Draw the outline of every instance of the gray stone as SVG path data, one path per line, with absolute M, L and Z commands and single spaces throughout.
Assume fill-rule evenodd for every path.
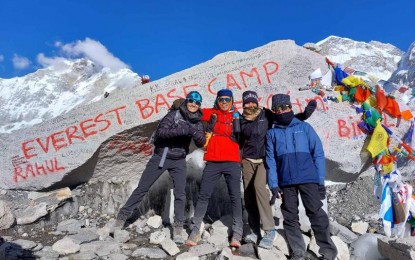
M 366 222 L 361 221 L 357 222 L 353 222 L 351 226 L 352 231 L 361 235 L 367 233 L 367 228 L 368 230 L 369 224 Z
M 209 254 L 215 253 L 219 251 L 219 250 L 212 245 L 205 243 L 207 244 L 202 244 L 192 247 L 188 250 L 188 252 L 193 254 L 199 257 L 202 256 Z
M 91 252 L 83 252 L 81 253 L 73 254 L 69 256 L 68 257 L 69 260 L 85 260 L 98 259 L 98 257 L 95 253 Z
M 245 244 L 242 244 L 240 248 L 239 247 L 239 252 L 241 256 L 245 256 L 254 257 L 254 258 L 256 257 L 256 253 L 254 245 L 255 244 L 249 243 Z
M 280 259 L 282 260 L 287 259 L 284 253 L 274 247 L 273 248 L 269 250 L 258 247 L 258 253 L 259 259 L 263 260 L 274 259 Z
M 0 200 L 0 230 L 8 229 L 9 228 L 14 224 L 15 220 L 15 218 L 12 210 L 6 201 L 2 200 Z
M 168 256 L 162 249 L 156 248 L 140 248 L 136 250 L 135 250 L 132 255 L 134 257 L 141 257 L 158 258 L 165 258 Z
M 124 230 L 115 230 L 114 233 L 114 240 L 120 243 L 124 243 L 130 240 L 130 236 L 128 231 Z
M 146 224 L 151 227 L 154 228 L 159 228 L 162 224 L 162 220 L 161 216 L 156 215 L 154 216 L 153 216 L 148 219 Z
M 71 188 L 62 188 L 53 191 L 47 192 L 29 192 L 28 195 L 28 199 L 32 200 L 39 203 L 42 202 L 48 202 L 48 204 L 55 204 L 61 201 L 68 199 L 72 197 L 72 193 L 70 189 Z
M 136 246 L 138 245 L 131 243 L 127 244 L 123 244 L 122 247 L 123 250 L 134 250 L 138 247 Z
M 16 211 L 16 218 L 17 224 L 21 225 L 33 223 L 34 222 L 40 218 L 48 214 L 47 206 L 48 206 L 46 202 L 41 202 L 43 203 L 36 204 L 33 206 L 29 205 L 25 210 L 21 211 Z
M 354 241 L 358 238 L 358 236 L 352 232 L 352 231 L 345 227 L 341 225 L 336 222 L 330 222 L 330 233 L 335 236 L 338 236 L 343 241 L 348 244 L 352 243 Z
M 120 247 L 117 243 L 109 241 L 94 241 L 89 243 L 81 244 L 80 252 L 93 252 L 99 256 L 107 256 L 114 253 L 122 253 Z
M 80 249 L 80 245 L 78 244 L 73 240 L 68 237 L 62 238 L 64 239 L 59 240 L 52 245 L 52 249 L 57 252 L 60 254 L 58 255 L 67 255 L 77 253 Z
M 165 238 L 161 243 L 161 247 L 171 256 L 173 256 L 179 253 L 180 251 L 180 250 L 176 244 L 169 238 Z
M 409 237 L 394 239 L 383 237 L 378 237 L 378 249 L 380 254 L 384 257 L 388 259 L 395 259 L 404 260 L 415 259 L 415 237 Z
M 321 47 L 313 43 L 306 43 L 302 46 L 305 48 L 318 53 L 323 49 Z
M 199 260 L 199 257 L 193 254 L 188 252 L 184 252 L 184 253 L 177 255 L 176 260 Z
M 149 239 L 150 244 L 156 244 L 156 245 L 161 243 L 165 238 L 166 240 L 166 233 L 162 231 L 155 231 L 157 232 L 153 232 L 150 236 L 150 241 Z
M 110 254 L 108 257 L 108 259 L 113 260 L 127 260 L 128 258 L 128 256 L 122 254 L 116 253 L 118 254 Z
M 22 210 L 15 210 L 17 224 L 21 225 L 33 223 L 42 217 L 53 211 L 58 207 L 62 205 L 66 200 L 72 197 L 72 191 L 68 188 L 64 188 L 49 192 L 28 192 L 28 199 L 30 199 L 30 203 Z
M 83 220 L 69 219 L 67 220 L 65 220 L 59 223 L 57 227 L 57 231 L 73 232 L 77 232 L 82 229 L 83 224 L 84 226 L 84 222 Z
M 35 247 L 36 247 L 37 243 L 32 241 L 20 239 L 16 239 L 18 240 L 15 240 L 12 242 L 18 245 L 23 249 L 31 249 Z
M 42 250 L 34 252 L 33 254 L 37 257 L 43 259 L 54 259 L 59 257 L 59 253 L 51 249 L 53 248 L 49 247 L 44 247 Z
M 215 232 L 214 234 L 207 238 L 208 243 L 212 244 L 214 246 L 219 249 L 221 249 L 229 246 L 227 231 L 226 232 L 225 230 L 226 234 L 222 234 Z M 204 239 L 206 239 L 206 236 L 203 236 Z M 206 233 L 208 232 L 203 232 Z
M 269 107 L 269 95 L 288 92 L 298 100 L 294 108 L 295 112 L 302 111 L 307 99 L 316 97 L 311 91 L 298 91 L 298 86 L 305 86 L 308 82 L 307 76 L 317 68 L 327 68 L 324 56 L 299 46 L 292 40 L 274 41 L 250 51 L 242 52 L 229 52 L 217 55 L 213 59 L 178 73 L 147 84 L 145 86 L 117 91 L 116 98 L 108 98 L 76 108 L 65 114 L 37 125 L 16 131 L 11 134 L 2 134 L 2 155 L 0 159 L 0 169 L 1 175 L 0 188 L 10 189 L 38 190 L 50 187 L 55 184 L 69 186 L 88 180 L 91 175 L 93 180 L 112 180 L 115 171 L 120 179 L 129 181 L 131 172 L 141 172 L 150 153 L 142 149 L 141 144 L 147 144 L 142 135 L 127 141 L 128 146 L 120 147 L 127 139 L 119 134 L 146 124 L 155 122 L 165 115 L 168 106 L 158 104 L 155 110 L 156 95 L 158 101 L 162 97 L 169 105 L 174 98 L 164 97 L 171 85 L 178 94 L 183 96 L 182 86 L 194 85 L 196 90 L 200 91 L 207 103 L 212 103 L 215 97 L 214 92 L 227 85 L 231 85 L 238 103 L 244 90 L 256 89 L 261 100 L 261 106 Z M 327 145 L 331 153 L 326 153 L 327 159 L 333 162 L 330 172 L 343 172 L 347 174 L 356 174 L 363 166 L 359 154 L 364 144 L 360 139 L 338 137 L 336 128 L 338 119 L 344 109 L 340 109 L 343 104 L 332 104 L 331 113 L 326 113 L 327 109 L 326 104 L 319 99 L 319 108 L 308 121 L 316 130 L 319 135 L 332 137 Z M 92 124 L 87 141 L 80 140 L 73 142 L 64 133 L 79 129 L 81 122 L 94 122 L 94 119 L 101 123 Z M 66 149 L 42 149 L 51 138 L 59 139 Z M 148 108 L 158 111 L 149 115 L 149 110 L 141 109 L 144 98 L 150 98 Z M 126 160 L 124 152 L 138 153 L 134 161 Z M 336 147 L 342 147 L 348 151 L 346 164 L 344 154 Z M 114 201 L 106 200 L 112 211 L 115 206 Z M 32 175 L 28 169 L 40 172 Z M 103 128 L 104 122 L 108 122 L 108 127 Z M 15 176 L 14 171 L 22 173 Z M 325 120 L 318 120 L 324 115 Z M 233 83 L 229 83 L 230 78 Z
M 77 242 L 79 244 L 85 243 L 88 242 L 95 241 L 99 239 L 99 235 L 96 233 L 96 229 L 92 228 L 85 228 L 78 231 L 77 234 L 67 236 Z
M 338 252 L 337 259 L 340 260 L 349 260 L 350 258 L 350 253 L 348 247 L 349 246 L 338 237 L 337 236 L 333 236 L 331 237 L 336 247 Z
M 43 249 L 44 246 L 40 243 L 38 243 L 33 249 L 32 247 L 32 251 L 35 252 Z
M 231 249 L 227 247 L 227 248 L 222 249 L 221 253 L 214 259 L 219 260 L 243 260 L 258 259 L 254 256 L 253 258 L 244 256 L 240 256 L 235 254 L 235 255 L 233 254 Z

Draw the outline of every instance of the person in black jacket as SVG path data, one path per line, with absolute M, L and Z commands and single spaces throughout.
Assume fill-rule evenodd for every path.
M 258 107 L 258 97 L 256 92 L 252 91 L 245 91 L 242 96 L 243 102 L 243 117 L 241 125 L 240 145 L 242 149 L 242 165 L 244 188 L 244 193 L 245 207 L 248 213 L 248 222 L 252 232 L 245 237 L 246 242 L 256 243 L 260 239 L 259 247 L 268 249 L 272 248 L 276 234 L 275 225 L 269 198 L 270 194 L 266 187 L 267 183 L 267 176 L 264 164 L 266 137 L 267 130 L 271 128 L 274 120 L 274 113 L 270 110 L 266 108 L 262 109 Z M 316 107 L 316 100 L 311 100 L 305 109 L 305 112 L 296 115 L 297 119 L 304 120 L 311 116 Z M 261 240 L 260 224 L 265 232 L 264 236 Z
M 189 146 L 192 139 L 197 147 L 203 147 L 206 139 L 201 121 L 202 113 L 200 108 L 202 100 L 200 93 L 196 91 L 192 91 L 187 95 L 186 99 L 177 110 L 171 109 L 165 117 L 161 120 L 155 133 L 154 152 L 141 176 L 138 186 L 132 193 L 126 203 L 119 211 L 114 228 L 120 228 L 124 226 L 126 220 L 130 218 L 134 210 L 143 198 L 155 181 L 161 176 L 164 171 L 168 171 L 173 180 L 175 201 L 174 202 L 174 211 L 175 216 L 173 228 L 173 240 L 177 243 L 184 244 L 184 238 L 181 236 L 185 219 L 184 213 L 186 198 L 185 190 L 186 180 L 186 165 L 185 158 L 189 151 Z

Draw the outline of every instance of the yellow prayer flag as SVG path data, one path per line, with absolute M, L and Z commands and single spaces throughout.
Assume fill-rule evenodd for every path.
M 375 157 L 382 152 L 382 151 L 387 149 L 387 145 L 388 135 L 386 131 L 382 126 L 380 122 L 380 120 L 378 120 L 368 145 L 367 149 L 371 154 L 373 159 Z

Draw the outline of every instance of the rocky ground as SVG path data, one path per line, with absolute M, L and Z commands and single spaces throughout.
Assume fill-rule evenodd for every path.
M 327 194 L 329 214 L 331 220 L 350 228 L 353 222 L 363 221 L 369 224 L 368 232 L 375 233 L 383 233 L 378 216 L 380 206 L 378 201 L 376 201 L 373 195 L 373 177 L 368 175 L 364 177 L 359 177 L 356 181 L 346 184 L 328 186 L 327 190 Z
M 229 248 L 227 239 L 228 233 L 228 228 L 231 224 L 229 215 L 223 217 L 219 220 L 205 225 L 202 244 L 192 248 L 174 244 L 170 237 L 171 228 L 162 224 L 162 218 L 151 211 L 131 223 L 123 230 L 112 230 L 113 216 L 104 214 L 88 205 L 87 201 L 81 199 L 87 191 L 86 187 L 80 186 L 73 191 L 70 199 L 52 203 L 44 197 L 40 198 L 36 195 L 32 195 L 19 191 L 2 191 L 0 199 L 6 201 L 14 201 L 14 212 L 24 211 L 28 197 L 37 198 L 31 202 L 48 201 L 48 208 L 58 204 L 54 210 L 33 223 L 14 225 L 7 229 L 1 230 L 0 259 L 146 259 L 151 258 L 180 259 L 284 259 L 289 253 L 284 237 L 284 232 L 281 225 L 277 226 L 279 234 L 272 250 L 261 249 L 251 244 L 245 244 L 238 250 Z M 369 176 L 359 177 L 355 182 L 328 186 L 327 196 L 332 236 L 339 250 L 339 259 L 377 259 L 381 257 L 377 248 L 377 238 L 382 236 L 383 232 L 378 220 L 377 213 L 380 205 L 372 197 L 373 178 Z M 309 249 L 307 255 L 308 259 L 317 259 L 318 248 L 307 224 L 301 226 Z M 29 212 L 29 216 L 22 214 L 17 217 L 17 222 L 27 221 L 31 214 L 39 214 Z M 372 251 L 373 257 L 362 256 L 362 251 Z M 359 245 L 363 244 L 366 248 L 362 249 Z M 182 237 L 187 238 L 185 232 Z

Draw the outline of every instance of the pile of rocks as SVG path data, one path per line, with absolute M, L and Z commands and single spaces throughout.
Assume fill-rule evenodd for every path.
M 131 223 L 124 230 L 113 230 L 114 216 L 96 210 L 92 200 L 87 203 L 79 198 L 86 196 L 87 184 L 72 191 L 68 188 L 48 193 L 13 191 L 1 191 L 0 226 L 2 228 L 0 246 L 0 259 L 133 259 L 152 258 L 175 259 L 286 259 L 289 253 L 281 220 L 278 226 L 278 235 L 271 250 L 261 249 L 252 244 L 243 244 L 239 250 L 230 249 L 228 240 L 232 223 L 231 215 L 226 215 L 212 223 L 206 223 L 203 227 L 203 241 L 199 246 L 189 248 L 183 245 L 176 245 L 171 239 L 171 227 L 164 225 L 161 217 L 151 210 Z M 331 235 L 339 251 L 338 259 L 410 259 L 415 251 L 415 240 L 411 237 L 399 239 L 387 239 L 378 225 L 377 214 L 377 205 L 368 203 L 364 198 L 370 189 L 365 186 L 371 185 L 371 176 L 365 176 L 350 184 L 333 185 L 328 187 L 328 203 Z M 301 226 L 308 249 L 307 254 L 308 259 L 318 259 L 318 247 L 302 210 L 301 212 Z M 282 216 L 276 205 L 274 215 L 278 217 Z M 181 235 L 186 239 L 189 230 Z M 40 217 L 42 211 L 47 213 Z

